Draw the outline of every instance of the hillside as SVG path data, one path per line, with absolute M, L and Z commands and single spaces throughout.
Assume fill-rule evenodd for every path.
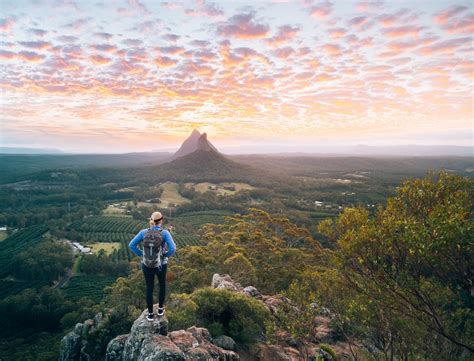
M 209 181 L 239 181 L 251 183 L 272 183 L 276 177 L 282 181 L 286 181 L 286 177 L 278 176 L 269 171 L 264 171 L 252 166 L 239 163 L 232 160 L 212 149 L 205 150 L 199 149 L 192 153 L 169 162 L 154 167 L 152 172 L 157 180 L 183 182 L 192 181 L 196 182 Z

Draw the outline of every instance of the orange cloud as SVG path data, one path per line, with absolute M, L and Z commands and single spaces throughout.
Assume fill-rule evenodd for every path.
M 16 58 L 16 53 L 8 51 L 1 49 L 0 50 L 0 59 L 5 60 L 11 60 Z
M 337 44 L 327 44 L 323 46 L 323 50 L 328 54 L 333 57 L 337 57 L 341 55 L 342 54 L 342 50 L 340 46 Z
M 44 59 L 45 57 L 44 55 L 36 53 L 37 52 L 24 51 L 20 51 L 18 54 L 19 57 L 24 60 L 31 62 L 38 62 Z
M 343 28 L 334 28 L 329 30 L 329 34 L 332 39 L 338 39 L 345 35 L 347 32 L 348 31 Z
M 104 57 L 100 55 L 93 55 L 92 54 L 91 59 L 94 64 L 100 64 L 98 65 L 110 63 L 112 60 L 110 58 Z
M 159 56 L 159 57 L 155 59 L 155 64 L 160 67 L 170 67 L 176 65 L 178 61 L 174 59 L 164 56 Z

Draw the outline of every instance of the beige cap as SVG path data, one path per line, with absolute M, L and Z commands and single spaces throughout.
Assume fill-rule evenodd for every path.
M 151 214 L 150 219 L 152 221 L 156 221 L 154 222 L 161 220 L 163 217 L 161 213 L 161 212 L 156 211 Z

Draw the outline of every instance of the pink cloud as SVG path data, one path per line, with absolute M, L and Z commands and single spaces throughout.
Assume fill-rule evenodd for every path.
M 174 55 L 182 54 L 184 52 L 184 48 L 183 47 L 175 46 L 168 46 L 164 47 L 159 47 L 155 49 L 157 50 L 161 53 L 167 54 Z
M 272 47 L 276 47 L 281 45 L 289 41 L 293 40 L 298 33 L 300 29 L 297 27 L 293 27 L 290 25 L 285 25 L 280 27 L 279 28 L 278 32 L 275 36 L 265 40 L 265 41 L 268 45 Z
M 329 34 L 332 39 L 338 39 L 344 36 L 347 32 L 348 31 L 343 28 L 331 28 L 333 29 L 329 29 Z
M 420 31 L 422 30 L 422 27 L 417 26 L 413 26 L 407 25 L 408 26 L 403 26 L 387 28 L 382 30 L 383 34 L 391 38 L 396 38 L 408 36 L 418 36 Z
M 41 29 L 29 29 L 28 31 L 33 34 L 40 37 L 44 37 L 48 32 L 48 31 Z
M 246 14 L 240 14 L 232 16 L 228 21 L 218 27 L 217 33 L 222 36 L 227 36 L 242 39 L 252 39 L 263 38 L 268 34 L 269 30 L 269 26 L 265 24 L 260 24 L 255 21 L 253 14 L 248 13 Z
M 149 12 L 145 5 L 143 4 L 138 0 L 128 0 L 129 9 L 136 12 L 143 14 L 148 14 Z
M 0 50 L 0 59 L 5 60 L 11 60 L 15 58 L 16 58 L 16 53 L 8 51 L 1 49 Z
M 109 33 L 103 32 L 96 32 L 98 33 L 94 33 L 94 36 L 98 37 L 105 40 L 110 40 L 113 36 L 114 35 Z
M 176 65 L 178 61 L 168 57 L 164 56 L 161 56 L 155 59 L 155 64 L 159 67 L 170 67 Z
M 465 33 L 474 33 L 474 14 L 469 14 L 464 17 L 464 18 L 456 20 L 453 20 L 446 24 L 445 28 L 448 32 L 452 34 Z
M 101 51 L 109 53 L 115 52 L 117 51 L 117 47 L 115 45 L 105 44 L 97 44 L 95 45 L 90 46 L 97 51 Z
M 366 12 L 379 9 L 383 4 L 383 1 L 377 0 L 375 1 L 362 1 L 358 3 L 356 7 L 358 11 L 362 12 Z
M 37 62 L 42 60 L 46 57 L 44 55 L 36 53 L 37 52 L 24 51 L 20 51 L 18 54 L 19 57 L 24 60 L 31 62 Z
M 75 42 L 79 40 L 80 39 L 74 36 L 69 36 L 63 35 L 58 38 L 58 40 L 62 42 L 71 43 Z
M 100 55 L 93 55 L 92 54 L 91 59 L 94 64 L 100 64 L 98 65 L 110 63 L 111 61 L 111 59 Z
M 324 1 L 310 8 L 310 15 L 315 18 L 320 19 L 324 19 L 328 17 L 332 10 L 332 3 L 329 1 Z
M 130 46 L 139 46 L 143 44 L 143 41 L 138 39 L 126 39 L 122 41 L 125 45 Z
M 441 53 L 453 53 L 457 49 L 467 44 L 467 45 L 472 44 L 472 38 L 468 37 L 460 38 L 452 39 L 436 43 L 430 46 L 425 47 L 420 49 L 419 53 L 423 55 L 429 55 Z
M 220 8 L 214 3 L 208 3 L 203 0 L 200 0 L 196 1 L 197 8 L 189 8 L 185 10 L 185 14 L 191 16 L 201 16 L 216 17 L 220 17 L 224 15 L 224 11 Z
M 295 50 L 291 47 L 287 46 L 287 47 L 280 48 L 275 50 L 274 53 L 276 57 L 283 59 L 285 59 L 289 57 L 294 54 Z
M 8 19 L 2 18 L 4 19 L 0 19 L 0 31 L 6 32 L 10 32 L 11 29 L 14 23 L 14 20 L 12 19 Z
M 365 25 L 368 21 L 368 17 L 366 16 L 358 16 L 349 20 L 349 25 L 359 28 Z
M 467 6 L 453 5 L 448 8 L 438 13 L 434 16 L 434 20 L 439 24 L 445 24 L 453 17 L 469 9 L 468 8 Z
M 21 41 L 18 43 L 24 47 L 25 47 L 33 49 L 41 50 L 52 47 L 51 46 L 51 43 L 43 41 Z

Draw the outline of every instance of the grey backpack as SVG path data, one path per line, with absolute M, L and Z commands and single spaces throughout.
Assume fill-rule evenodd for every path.
M 143 240 L 143 252 L 142 261 L 144 265 L 150 268 L 154 268 L 158 267 L 161 268 L 163 253 L 163 249 L 165 242 L 162 235 L 162 229 L 156 230 L 149 228 L 146 233 Z

